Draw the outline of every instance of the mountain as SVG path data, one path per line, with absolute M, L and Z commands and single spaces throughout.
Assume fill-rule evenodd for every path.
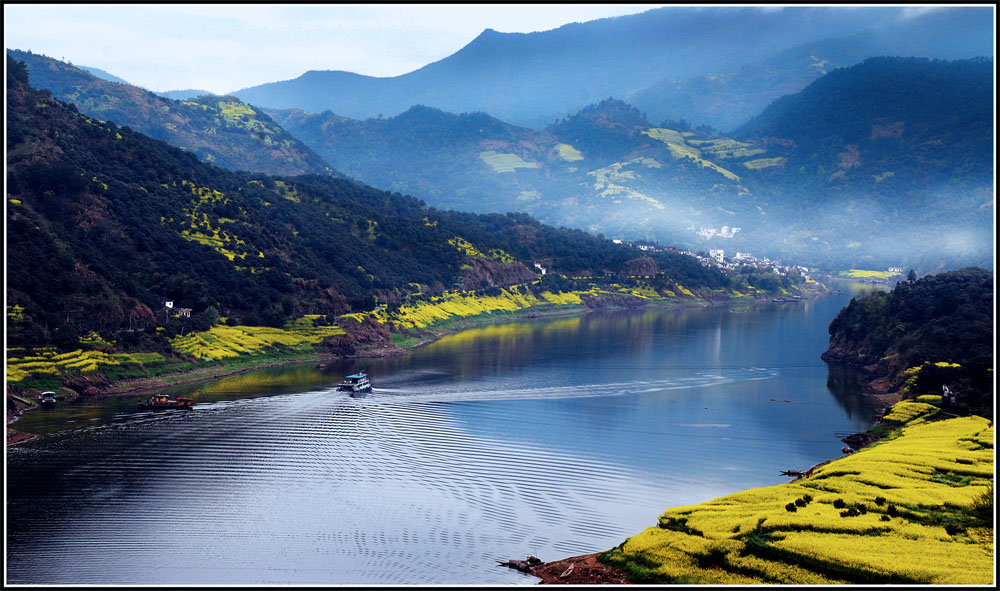
M 845 37 L 821 38 L 779 52 L 763 60 L 746 62 L 737 68 L 713 71 L 688 79 L 666 78 L 631 95 L 620 97 L 647 114 L 652 121 L 667 119 L 689 121 L 694 125 L 708 125 L 720 130 L 733 130 L 756 115 L 775 99 L 801 90 L 830 71 L 858 64 L 868 57 L 885 56 L 906 56 L 956 60 L 992 55 L 993 29 L 984 26 L 983 13 L 977 10 L 942 10 L 931 15 L 894 20 Z
M 666 288 L 680 281 L 689 289 L 727 287 L 728 279 L 721 272 L 701 266 L 694 257 L 657 252 L 637 266 L 635 250 L 579 231 L 545 226 L 523 214 L 479 215 L 433 209 L 410 197 L 385 192 L 327 175 L 280 177 L 227 170 L 199 161 L 193 154 L 113 123 L 98 121 L 29 86 L 27 68 L 7 57 L 7 344 L 12 347 L 58 346 L 73 349 L 91 332 L 116 338 L 120 347 L 151 347 L 176 334 L 177 327 L 159 332 L 156 312 L 167 299 L 193 311 L 189 328 L 207 328 L 219 314 L 235 323 L 277 326 L 306 314 L 333 315 L 374 308 L 375 300 L 397 306 L 408 296 L 428 298 L 456 284 L 487 288 L 539 279 L 532 262 L 541 261 L 549 270 L 538 289 L 546 290 L 563 275 L 601 277 L 639 267 L 656 275 Z
M 456 115 L 418 105 L 395 117 L 360 121 L 339 116 L 331 112 L 313 114 L 297 109 L 266 112 L 280 125 L 313 149 L 340 172 L 374 186 L 419 196 L 438 207 L 480 212 L 517 210 L 519 192 L 511 182 L 511 175 L 496 174 L 479 156 L 488 148 L 505 153 L 512 146 L 535 145 L 538 141 L 539 132 L 507 124 L 484 113 Z
M 182 101 L 208 95 L 212 95 L 215 94 L 205 90 L 188 89 L 184 90 L 175 90 L 156 93 L 160 96 L 170 99 Z
M 733 134 L 739 140 L 767 146 L 777 165 L 754 170 L 755 182 L 781 193 L 788 209 L 806 209 L 816 216 L 810 237 L 839 234 L 852 227 L 858 232 L 846 245 L 850 249 L 870 249 L 872 242 L 899 257 L 937 249 L 942 259 L 954 255 L 970 264 L 990 265 L 993 206 L 993 62 L 983 59 L 944 61 L 910 58 L 870 58 L 861 64 L 829 73 L 798 94 L 781 98 Z
M 83 66 L 78 66 L 78 68 L 91 74 L 98 78 L 111 82 L 128 85 L 131 83 L 119 77 L 109 73 L 99 68 Z
M 734 213 L 717 209 L 724 195 L 734 201 L 743 190 L 736 175 L 700 155 L 702 151 L 693 144 L 702 143 L 706 156 L 733 142 L 696 133 L 653 128 L 636 109 L 620 101 L 605 100 L 540 131 L 510 125 L 483 113 L 456 115 L 418 105 L 395 117 L 357 121 L 330 113 L 312 114 L 299 110 L 269 111 L 273 118 L 347 175 L 373 185 L 412 194 L 435 206 L 482 212 L 522 211 L 551 224 L 587 229 L 610 237 L 630 239 L 668 237 L 677 245 L 697 245 L 697 232 L 710 223 L 720 230 Z M 754 198 L 745 196 L 735 207 L 743 214 L 754 210 Z
M 481 111 L 518 125 L 537 128 L 607 97 L 623 99 L 664 80 L 686 80 L 708 75 L 739 71 L 741 67 L 760 63 L 783 51 L 825 39 L 849 37 L 874 28 L 894 30 L 918 20 L 938 26 L 955 45 L 973 45 L 976 51 L 955 58 L 992 54 L 992 13 L 988 7 L 929 11 L 914 17 L 899 7 L 867 7 L 855 10 L 838 7 L 667 7 L 638 14 L 565 25 L 557 29 L 535 33 L 502 33 L 489 29 L 451 56 L 401 76 L 378 78 L 340 71 L 310 71 L 295 79 L 248 88 L 232 93 L 249 103 L 275 109 L 299 108 L 312 112 L 331 111 L 353 119 L 397 115 L 417 103 L 456 113 Z M 945 28 L 956 23 L 953 12 L 961 14 L 961 22 L 973 30 Z M 945 42 L 931 37 L 926 42 L 936 46 Z M 780 95 L 765 95 L 765 103 Z
M 606 99 L 539 130 L 517 127 L 481 113 L 455 115 L 417 106 L 398 116 L 360 121 L 328 113 L 312 114 L 299 110 L 269 111 L 273 118 L 344 173 L 370 184 L 409 193 L 435 206 L 477 211 L 524 211 L 549 224 L 576 227 L 626 240 L 648 239 L 695 249 L 721 248 L 826 266 L 913 266 L 930 270 L 949 263 L 991 265 L 989 240 L 992 205 L 992 62 L 981 60 L 936 61 L 912 58 L 873 58 L 853 67 L 834 70 L 802 91 L 776 102 L 729 138 L 670 120 L 656 128 L 634 106 Z
M 206 96 L 184 101 L 168 99 L 134 86 L 105 80 L 72 65 L 40 55 L 16 50 L 8 50 L 8 54 L 16 60 L 25 62 L 36 87 L 50 90 L 55 98 L 75 104 L 80 111 L 88 116 L 130 127 L 153 137 L 190 151 L 201 159 L 227 168 L 279 174 L 329 174 L 334 172 L 318 155 L 279 127 L 265 114 L 233 97 Z

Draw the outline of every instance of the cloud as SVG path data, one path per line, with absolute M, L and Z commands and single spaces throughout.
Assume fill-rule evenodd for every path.
M 930 13 L 950 8 L 946 6 L 909 6 L 907 7 L 903 7 L 901 11 L 901 17 L 905 19 L 918 18 Z

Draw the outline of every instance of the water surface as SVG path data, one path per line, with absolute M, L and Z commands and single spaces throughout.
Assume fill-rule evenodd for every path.
M 608 549 L 649 526 L 665 508 L 704 501 L 739 490 L 784 482 L 779 470 L 802 469 L 842 454 L 838 436 L 868 428 L 874 410 L 856 394 L 858 376 L 845 369 L 830 369 L 818 358 L 828 343 L 827 325 L 850 297 L 842 294 L 813 301 L 755 307 L 623 312 L 489 326 L 452 335 L 401 358 L 340 362 L 323 371 L 307 365 L 261 370 L 174 389 L 171 394 L 195 397 L 193 410 L 138 411 L 133 397 L 27 412 L 17 428 L 43 434 L 37 441 L 7 451 L 7 575 L 9 583 L 172 584 L 445 584 L 535 583 L 535 578 L 496 565 L 495 559 L 521 558 L 530 553 L 547 560 Z M 334 391 L 342 375 L 364 368 L 371 374 L 375 392 L 359 399 Z

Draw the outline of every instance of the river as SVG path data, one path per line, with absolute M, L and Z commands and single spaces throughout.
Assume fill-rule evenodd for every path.
M 193 410 L 138 411 L 135 396 L 36 410 L 21 418 L 17 429 L 41 434 L 37 440 L 7 450 L 7 583 L 20 584 L 532 584 L 538 579 L 497 565 L 495 561 L 533 554 L 546 561 L 608 549 L 649 526 L 668 507 L 697 503 L 740 490 L 788 481 L 779 470 L 802 469 L 841 455 L 839 436 L 866 429 L 874 419 L 875 408 L 859 394 L 860 375 L 828 366 L 818 358 L 828 344 L 827 325 L 850 298 L 850 293 L 808 301 L 743 307 L 616 312 L 493 325 L 451 335 L 400 358 L 340 362 L 323 371 L 303 365 L 254 371 L 172 390 L 196 398 Z M 334 390 L 343 374 L 366 368 L 376 389 L 357 399 Z

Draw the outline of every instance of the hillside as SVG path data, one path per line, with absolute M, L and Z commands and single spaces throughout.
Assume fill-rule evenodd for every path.
M 126 126 L 194 153 L 199 159 L 227 168 L 274 174 L 332 174 L 332 170 L 318 155 L 282 129 L 265 114 L 233 97 L 203 96 L 189 100 L 172 100 L 134 86 L 104 79 L 84 70 L 44 56 L 16 50 L 8 50 L 9 56 L 26 63 L 33 83 L 37 88 L 49 90 L 57 99 L 74 104 L 80 112 L 90 117 Z
M 847 36 L 819 37 L 804 44 L 780 51 L 764 59 L 748 61 L 735 68 L 714 70 L 692 78 L 665 78 L 633 94 L 620 97 L 647 114 L 652 121 L 685 119 L 696 126 L 707 125 L 728 132 L 745 123 L 781 96 L 799 92 L 811 83 L 833 70 L 858 64 L 872 56 L 907 56 L 953 60 L 992 55 L 992 33 L 982 25 L 982 14 L 977 11 L 947 10 L 923 17 L 898 19 L 885 23 L 872 22 L 870 28 Z
M 994 325 L 993 310 L 993 274 L 978 268 L 966 268 L 898 283 L 891 292 L 875 292 L 853 300 L 830 324 L 830 349 L 823 354 L 824 360 L 866 366 L 881 389 L 901 389 L 904 396 L 911 397 L 927 394 L 941 394 L 943 384 L 960 393 L 961 407 L 987 413 L 992 409 Z
M 742 67 L 760 63 L 785 50 L 826 39 L 848 37 L 870 29 L 898 31 L 920 20 L 930 31 L 963 31 L 940 42 L 935 35 L 925 35 L 921 42 L 933 52 L 947 45 L 952 53 L 929 53 L 935 57 L 966 58 L 991 53 L 992 31 L 988 9 L 938 10 L 908 18 L 899 8 L 870 7 L 858 12 L 829 7 L 787 7 L 779 11 L 748 7 L 666 7 L 634 15 L 571 24 L 549 31 L 524 34 L 487 30 L 452 55 L 407 74 L 382 79 L 343 71 L 310 71 L 297 78 L 244 89 L 232 93 L 251 104 L 276 109 L 298 108 L 317 113 L 328 110 L 353 119 L 398 115 L 417 103 L 455 113 L 480 111 L 521 126 L 537 128 L 608 97 L 623 99 L 665 80 L 686 80 L 738 71 Z M 684 118 L 684 113 L 672 113 L 655 120 Z M 761 105 L 781 95 L 764 93 Z M 904 50 L 901 44 L 888 44 L 885 49 Z M 784 88 L 779 82 L 772 91 Z
M 993 140 L 992 61 L 979 59 L 948 62 L 913 58 L 871 58 L 856 66 L 833 71 L 799 93 L 781 98 L 735 132 L 736 139 L 766 146 L 777 165 L 757 168 L 747 180 L 752 188 L 764 188 L 781 197 L 779 215 L 805 210 L 818 214 L 811 225 L 796 224 L 806 239 L 830 240 L 847 232 L 853 235 L 840 246 L 858 250 L 884 236 L 883 247 L 900 261 L 919 252 L 917 259 L 926 268 L 936 268 L 928 244 L 938 249 L 939 263 L 991 265 L 991 220 L 993 216 Z
M 636 262 L 636 250 L 579 231 L 545 226 L 523 214 L 479 215 L 433 209 L 415 199 L 323 175 L 280 177 L 234 172 L 200 162 L 191 154 L 126 128 L 87 117 L 28 85 L 27 69 L 8 59 L 7 343 L 16 350 L 55 346 L 58 351 L 99 348 L 115 341 L 120 351 L 171 351 L 167 339 L 220 326 L 285 327 L 303 318 L 330 324 L 336 316 L 369 312 L 385 304 L 404 330 L 427 323 L 426 303 L 454 311 L 461 298 L 472 298 L 470 306 L 510 306 L 494 298 L 558 305 L 563 291 L 608 292 L 611 301 L 693 296 L 691 291 L 725 290 L 731 282 L 719 271 L 703 267 L 692 257 L 660 252 Z M 165 299 L 187 310 L 187 318 L 163 306 Z M 549 271 L 541 283 L 536 261 Z M 445 289 L 466 290 L 444 296 Z M 383 320 L 386 340 L 390 325 Z M 630 279 L 640 269 L 644 277 Z
M 300 110 L 270 111 L 271 115 L 338 169 L 364 182 L 413 194 L 432 205 L 476 211 L 523 211 L 553 225 L 564 225 L 627 240 L 648 239 L 693 249 L 721 248 L 829 267 L 879 268 L 905 265 L 929 270 L 964 264 L 990 265 L 992 202 L 992 62 L 971 59 L 949 62 L 899 58 L 877 58 L 827 74 L 802 91 L 776 102 L 732 137 L 720 136 L 682 121 L 666 121 L 655 127 L 640 111 L 620 101 L 603 100 L 537 131 L 513 126 L 481 113 L 456 115 L 418 106 L 397 117 L 353 120 L 330 113 L 310 114 Z
M 889 584 L 990 585 L 994 583 L 993 552 L 993 425 L 987 418 L 971 416 L 941 420 L 943 413 L 933 404 L 904 402 L 895 405 L 882 421 L 882 428 L 891 432 L 884 441 L 812 469 L 791 483 L 742 491 L 695 505 L 670 508 L 658 517 L 657 524 L 625 540 L 620 545 L 595 557 L 576 557 L 539 566 L 531 571 L 548 582 L 590 583 L 611 576 L 632 583 L 664 583 L 694 585 L 884 585 Z M 573 572 L 579 563 L 591 578 L 575 579 Z
M 335 168 L 366 183 L 412 194 L 435 206 L 482 212 L 521 211 L 553 225 L 581 228 L 616 239 L 657 239 L 680 246 L 703 248 L 698 232 L 745 224 L 733 223 L 740 216 L 758 216 L 753 197 L 746 194 L 722 149 L 747 146 L 693 131 L 684 132 L 652 127 L 639 112 L 621 101 L 605 100 L 539 131 L 514 126 L 481 113 L 454 115 L 420 105 L 392 118 L 352 120 L 331 113 L 309 114 L 300 110 L 270 111 L 275 120 L 323 156 Z

